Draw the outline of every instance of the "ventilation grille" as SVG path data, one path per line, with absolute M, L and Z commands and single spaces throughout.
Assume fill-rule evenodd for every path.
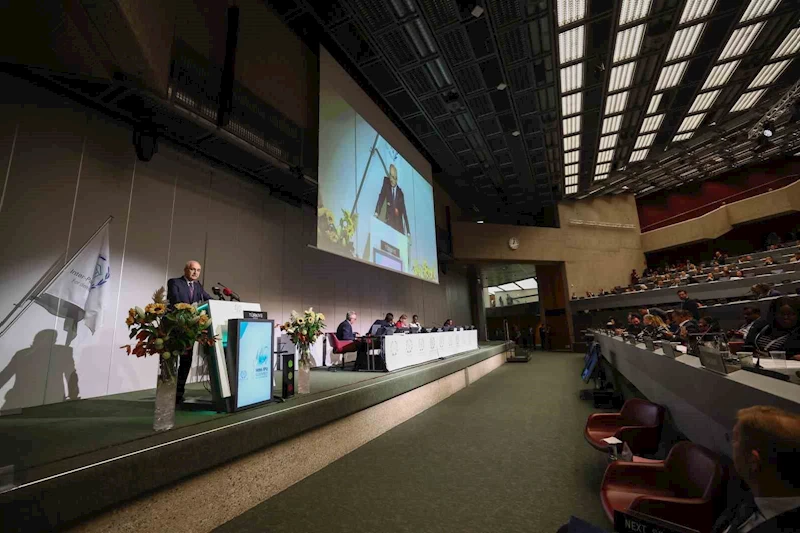
M 494 110 L 489 100 L 486 95 L 478 95 L 480 96 L 473 97 L 468 100 L 468 106 L 473 112 L 476 117 L 479 117 L 493 113 Z
M 450 24 L 459 20 L 458 8 L 455 0 L 422 0 L 421 6 L 432 26 L 438 28 Z
M 514 68 L 509 69 L 508 73 L 510 86 L 515 92 L 520 91 L 524 91 L 533 88 L 533 77 L 530 64 L 524 64 Z
M 459 87 L 464 94 L 470 94 L 484 89 L 485 87 L 480 70 L 477 65 L 471 65 L 461 70 L 455 71 L 455 77 Z
M 380 0 L 358 0 L 352 3 L 360 16 L 371 30 L 380 29 L 390 24 L 394 20 L 387 8 L 387 4 Z
M 440 38 L 440 41 L 444 54 L 453 65 L 457 65 L 463 63 L 472 59 L 472 53 L 462 29 L 459 29 L 442 34 Z
M 419 96 L 432 92 L 434 89 L 433 83 L 429 75 L 424 67 L 415 67 L 404 74 L 403 76 L 410 88 L 412 92 Z
M 521 18 L 520 6 L 521 2 L 514 0 L 494 0 L 489 2 L 490 9 L 493 18 L 498 26 L 504 26 L 520 20 Z
M 394 65 L 398 67 L 402 67 L 416 62 L 417 58 L 407 42 L 403 31 L 399 29 L 388 31 L 381 37 L 381 41 L 384 51 Z
M 523 26 L 507 32 L 499 34 L 498 38 L 501 51 L 503 55 L 509 63 L 517 62 L 529 57 L 529 45 L 527 37 L 527 28 Z
M 438 118 L 449 114 L 443 103 L 440 97 L 437 95 L 422 101 L 420 102 L 423 107 L 432 118 Z

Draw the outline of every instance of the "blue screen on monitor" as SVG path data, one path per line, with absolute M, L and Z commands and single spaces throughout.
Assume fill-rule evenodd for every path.
M 240 321 L 238 344 L 238 383 L 236 404 L 237 408 L 241 408 L 271 400 L 272 396 L 272 360 L 273 338 L 273 322 L 249 321 Z

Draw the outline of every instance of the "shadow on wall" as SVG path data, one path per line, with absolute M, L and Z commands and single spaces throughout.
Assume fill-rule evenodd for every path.
M 31 391 L 41 391 L 44 404 L 79 399 L 78 376 L 76 370 L 72 347 L 56 344 L 57 332 L 52 329 L 45 329 L 36 334 L 30 347 L 17 351 L 8 364 L 0 373 L 0 389 L 14 377 L 15 381 L 12 388 L 8 390 L 0 407 L 3 411 L 21 408 L 30 405 Z M 65 394 L 64 381 L 67 385 Z

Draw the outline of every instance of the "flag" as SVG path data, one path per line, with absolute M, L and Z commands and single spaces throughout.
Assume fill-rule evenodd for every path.
M 103 310 L 107 305 L 109 294 L 109 283 L 111 278 L 109 236 L 109 228 L 107 224 L 71 262 L 67 267 L 40 296 L 37 301 L 52 313 L 62 317 L 72 318 L 76 322 L 83 319 L 85 324 L 93 333 L 103 324 Z

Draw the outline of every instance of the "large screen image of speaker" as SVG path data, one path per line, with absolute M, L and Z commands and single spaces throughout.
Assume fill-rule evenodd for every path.
M 438 271 L 433 192 L 431 184 L 382 136 L 335 91 L 321 79 L 319 141 L 319 182 L 317 246 L 323 250 L 438 283 Z

